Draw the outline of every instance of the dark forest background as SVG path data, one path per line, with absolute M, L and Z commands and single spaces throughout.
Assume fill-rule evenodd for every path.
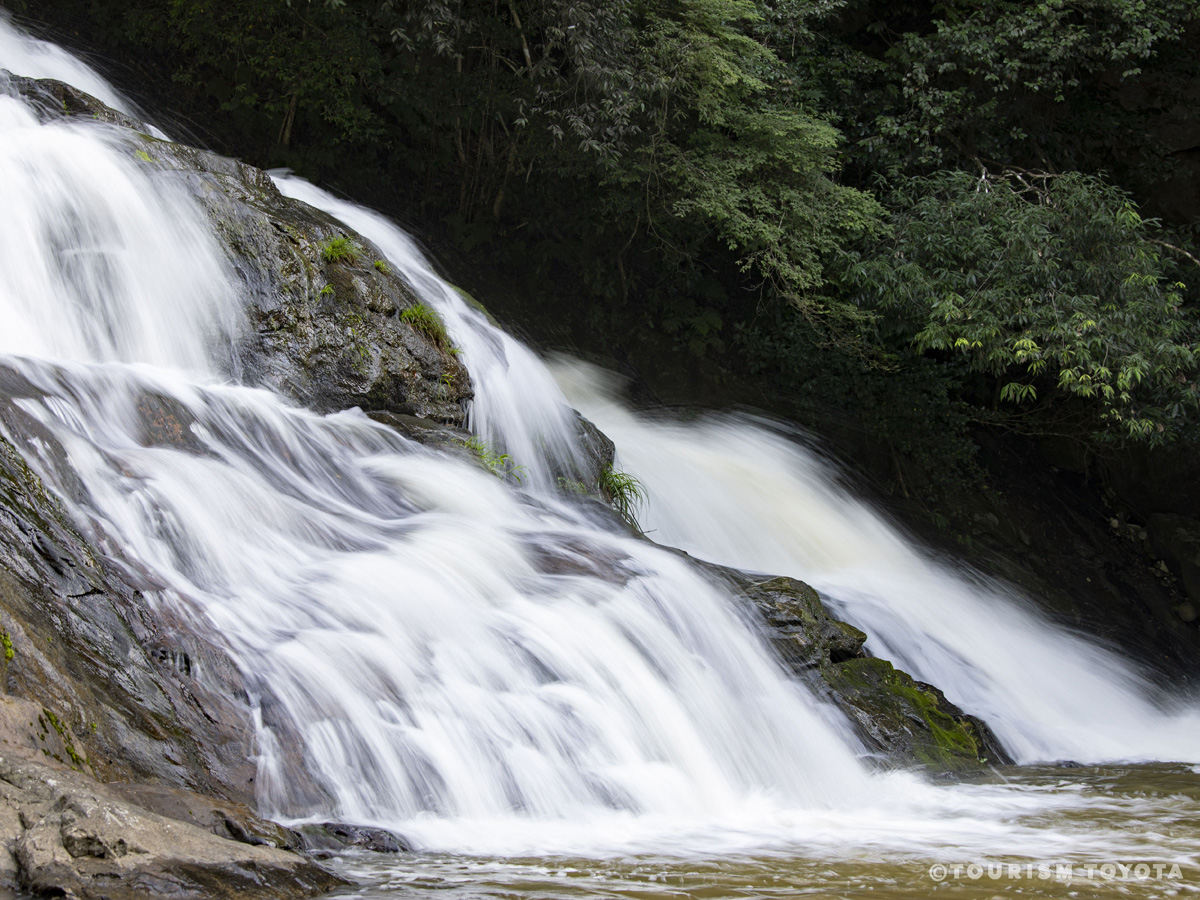
M 1039 2 L 870 2 L 866 0 L 147 0 L 3 0 L 18 21 L 91 53 L 99 67 L 151 107 L 188 110 L 176 127 L 210 146 L 263 167 L 285 167 L 399 218 L 432 244 L 455 280 L 499 306 L 543 345 L 582 348 L 623 364 L 663 396 L 689 392 L 693 401 L 754 403 L 860 446 L 886 489 L 915 493 L 937 521 L 953 519 L 959 498 L 980 485 L 980 435 L 1018 435 L 1082 471 L 1191 454 L 1198 441 L 1200 147 L 1200 13 L 1194 0 L 1043 0 Z

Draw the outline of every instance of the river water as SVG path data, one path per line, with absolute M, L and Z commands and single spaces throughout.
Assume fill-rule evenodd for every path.
M 0 361 L 38 389 L 18 403 L 68 451 L 65 462 L 40 453 L 36 441 L 8 434 L 98 547 L 142 572 L 145 597 L 217 630 L 248 681 L 271 697 L 256 713 L 259 808 L 285 823 L 340 820 L 395 829 L 420 849 L 398 857 L 343 857 L 333 864 L 364 882 L 357 895 L 465 898 L 872 896 L 1174 896 L 1200 887 L 1200 719 L 1195 698 L 1164 695 L 1116 654 L 1053 627 L 1007 588 L 948 570 L 852 495 L 796 435 L 772 423 L 721 414 L 690 421 L 631 412 L 611 377 L 569 359 L 548 365 L 461 300 L 404 233 L 385 219 L 280 173 L 281 191 L 327 210 L 367 237 L 442 316 L 477 385 L 470 428 L 524 466 L 520 485 L 415 445 L 355 410 L 322 417 L 238 379 L 241 288 L 207 223 L 179 187 L 100 124 L 70 121 L 42 125 L 20 100 L 0 95 L 0 322 Z M 874 768 L 844 719 L 787 674 L 740 603 L 670 547 L 747 570 L 804 577 L 870 636 L 869 646 L 990 722 L 1014 757 L 1027 765 L 954 785 Z M 646 484 L 645 541 L 557 487 L 554 472 L 577 454 L 570 405 L 580 408 L 617 442 L 619 464 Z M 0 22 L 0 67 L 73 81 L 119 106 L 123 99 L 79 61 Z M 187 442 L 147 445 L 137 407 L 146 395 L 170 399 L 190 420 Z M 290 764 L 297 754 L 308 778 L 298 781 Z M 1068 758 L 1081 767 L 1038 767 Z

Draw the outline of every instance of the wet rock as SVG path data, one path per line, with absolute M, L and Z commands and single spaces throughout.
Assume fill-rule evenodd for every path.
M 256 846 L 223 838 L 195 825 L 156 814 L 116 796 L 109 788 L 77 772 L 40 764 L 8 753 L 0 755 L 0 866 L 0 883 L 41 895 L 74 897 L 80 900 L 121 900 L 154 896 L 186 898 L 250 898 L 258 900 L 310 897 L 344 885 L 344 881 L 305 857 L 266 846 Z
M 472 436 L 466 429 L 452 425 L 440 423 L 415 416 L 399 414 L 383 411 L 371 411 L 366 414 L 373 420 L 389 427 L 405 437 L 432 449 L 455 456 L 467 462 L 477 463 L 476 454 L 469 448 L 468 444 Z
M 240 162 L 182 145 L 159 142 L 146 150 L 155 165 L 169 170 L 207 214 L 249 296 L 251 333 L 240 348 L 244 380 L 273 388 L 320 412 L 354 407 L 424 417 L 438 422 L 461 424 L 472 392 L 468 372 L 447 339 L 404 317 L 405 311 L 420 305 L 411 287 L 387 265 L 381 250 L 324 213 L 282 195 L 266 173 Z
M 305 850 L 319 852 L 337 852 L 352 848 L 356 848 L 381 853 L 392 853 L 409 852 L 413 849 L 410 843 L 402 837 L 384 829 L 340 823 L 324 823 L 320 824 L 301 826 L 297 831 Z
M 161 816 L 193 825 L 224 839 L 257 846 L 264 846 L 287 850 L 300 850 L 305 848 L 305 843 L 297 832 L 258 816 L 252 809 L 243 804 L 228 802 L 182 789 L 159 784 L 145 784 L 109 783 L 105 788 L 116 797 Z
M 794 668 L 818 667 L 859 657 L 867 637 L 865 633 L 829 615 L 815 590 L 806 584 L 792 578 L 781 577 L 747 584 L 745 590 L 769 626 L 772 640 L 783 659 Z
M 50 465 L 65 465 L 65 454 L 51 436 L 1 394 L 0 419 L 8 433 L 24 439 L 21 451 L 0 437 L 0 626 L 9 633 L 14 652 L 2 689 L 33 704 L 42 716 L 25 717 L 24 726 L 47 755 L 106 780 L 153 781 L 249 803 L 254 793 L 253 732 L 247 693 L 237 669 L 212 632 L 168 608 L 151 606 L 132 584 L 142 576 L 102 552 L 78 532 L 61 505 L 23 461 L 22 454 L 38 454 Z M 25 732 L 7 731 L 9 741 L 25 740 Z
M 5 70 L 0 70 L 0 93 L 22 97 L 33 102 L 34 108 L 42 121 L 49 121 L 67 116 L 78 117 L 119 126 L 137 131 L 145 128 L 144 124 L 131 117 L 110 108 L 96 98 L 72 86 L 53 79 L 34 79 L 15 75 Z
M 1012 762 L 985 724 L 950 704 L 939 690 L 930 685 L 916 681 L 886 660 L 861 657 L 822 668 L 819 674 L 830 690 L 830 696 L 855 724 L 866 744 L 886 763 L 916 763 L 937 773 L 962 773 L 978 769 L 981 763 L 999 764 Z
M 867 657 L 864 647 L 866 634 L 829 614 L 815 589 L 795 579 L 783 577 L 762 579 L 733 570 L 710 567 L 732 582 L 750 600 L 766 629 L 766 635 L 782 660 L 810 686 L 844 712 L 875 759 L 883 765 L 920 766 L 938 773 L 966 773 L 978 769 L 982 763 L 999 764 L 1012 761 L 985 723 L 952 705 L 938 688 L 916 681 L 884 660 Z
M 576 419 L 577 439 L 584 452 L 584 457 L 582 462 L 583 470 L 577 473 L 562 473 L 563 478 L 577 478 L 589 486 L 598 485 L 603 471 L 612 467 L 615 459 L 615 446 L 611 440 L 591 422 L 576 411 L 573 411 Z

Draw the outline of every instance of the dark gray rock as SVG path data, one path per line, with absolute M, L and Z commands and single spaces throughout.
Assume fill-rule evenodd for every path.
M 781 657 L 795 669 L 816 668 L 862 656 L 862 648 L 867 638 L 866 634 L 850 625 L 833 618 L 824 607 L 817 592 L 807 584 L 791 578 L 780 577 L 745 584 L 744 589 L 768 625 L 772 641 Z
M 144 126 L 78 90 L 55 81 L 4 75 L 0 75 L 0 90 L 31 99 L 45 120 L 71 117 L 101 122 L 113 128 L 139 164 L 165 171 L 206 213 L 246 294 L 250 328 L 239 349 L 242 378 L 248 383 L 271 387 L 320 413 L 355 407 L 425 417 L 441 422 L 461 424 L 472 393 L 469 374 L 445 336 L 404 318 L 405 311 L 420 304 L 410 285 L 388 265 L 379 249 L 326 214 L 281 194 L 265 171 L 204 150 L 156 139 L 142 132 Z M 350 252 L 330 253 L 336 240 Z
M 131 117 L 112 109 L 97 99 L 72 86 L 53 79 L 34 79 L 15 75 L 0 68 L 0 94 L 22 97 L 32 103 L 35 111 L 43 122 L 68 117 L 78 117 L 139 131 L 145 128 L 144 124 Z
M 352 407 L 421 417 L 445 423 L 461 424 L 472 392 L 468 372 L 449 342 L 404 319 L 404 312 L 420 304 L 410 286 L 390 268 L 377 248 L 324 213 L 281 195 L 267 173 L 234 160 L 178 144 L 151 142 L 129 134 L 131 146 L 141 141 L 154 166 L 167 169 L 207 213 L 226 249 L 234 269 L 248 292 L 251 332 L 239 347 L 244 381 L 270 387 L 317 411 L 328 412 Z M 355 248 L 347 258 L 330 260 L 327 252 L 335 240 L 344 240 Z
M 25 463 L 22 454 L 40 452 L 45 460 L 66 457 L 54 438 L 12 403 L 12 395 L 0 394 L 0 422 L 10 434 L 20 434 L 29 442 L 21 451 L 0 436 L 0 626 L 9 633 L 15 653 L 0 689 L 38 703 L 55 729 L 77 735 L 62 761 L 108 780 L 150 780 L 251 803 L 254 791 L 253 734 L 245 689 L 235 665 L 212 634 L 203 633 L 194 622 L 182 622 L 165 609 L 152 609 L 131 584 L 146 580 L 130 567 L 106 557 L 80 535 L 59 502 Z
M 305 850 L 316 853 L 334 853 L 355 848 L 380 853 L 392 853 L 411 852 L 412 845 L 402 837 L 384 829 L 340 823 L 323 823 L 303 826 L 296 830 Z
M 917 681 L 885 660 L 870 658 L 864 649 L 866 634 L 830 615 L 814 588 L 790 577 L 760 578 L 734 570 L 709 567 L 734 585 L 748 600 L 765 627 L 765 635 L 791 671 L 844 712 L 877 762 L 886 766 L 919 766 L 938 773 L 963 774 L 978 770 L 983 763 L 1002 764 L 1012 761 L 985 723 L 951 704 L 937 687 Z
M 613 466 L 615 458 L 615 444 L 591 422 L 574 410 L 576 419 L 577 438 L 580 446 L 583 450 L 582 471 L 575 473 L 562 473 L 562 477 L 578 479 L 590 487 L 595 486 L 598 491 L 603 471 Z

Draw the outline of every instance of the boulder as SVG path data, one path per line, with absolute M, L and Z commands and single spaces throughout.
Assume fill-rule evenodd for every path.
M 845 714 L 874 760 L 881 766 L 918 766 L 938 774 L 964 774 L 979 770 L 983 764 L 1004 764 L 1013 762 L 984 722 L 959 710 L 937 687 L 917 681 L 885 660 L 868 657 L 864 645 L 868 637 L 860 630 L 831 616 L 813 587 L 790 577 L 760 578 L 734 570 L 709 567 L 722 573 L 746 598 L 765 627 L 766 637 L 792 671 Z
M 80 900 L 121 900 L 165 895 L 180 898 L 264 900 L 311 897 L 345 885 L 345 881 L 304 856 L 269 847 L 231 840 L 179 819 L 165 817 L 123 800 L 110 788 L 82 774 L 59 766 L 47 766 L 7 752 L 0 754 L 0 888 L 15 888 L 41 895 L 74 897 Z
M 354 407 L 421 417 L 443 423 L 462 424 L 472 392 L 469 375 L 435 314 L 422 304 L 410 285 L 388 265 L 380 249 L 324 213 L 281 194 L 265 171 L 208 152 L 131 133 L 126 135 L 132 153 L 141 152 L 152 160 L 142 164 L 167 170 L 207 214 L 248 297 L 250 328 L 239 348 L 243 381 L 274 389 L 321 413 Z

